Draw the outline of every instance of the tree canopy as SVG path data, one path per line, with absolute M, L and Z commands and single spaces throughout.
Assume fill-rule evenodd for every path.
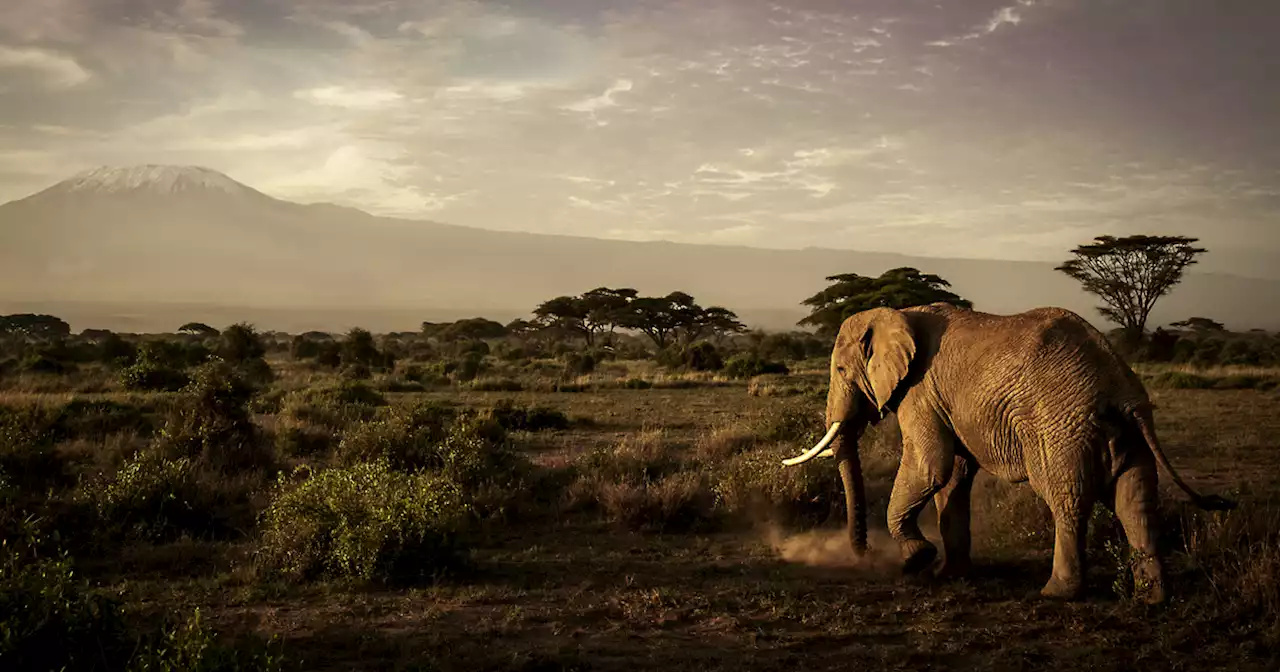
M 541 304 L 534 309 L 535 321 L 544 328 L 582 336 L 589 347 L 594 345 L 597 335 L 613 330 L 625 322 L 630 304 L 638 297 L 638 291 L 629 288 L 615 289 L 600 287 L 576 296 L 559 296 Z
M 1201 333 L 1220 333 L 1225 331 L 1225 326 L 1221 323 L 1209 318 L 1201 317 L 1190 317 L 1189 319 L 1171 323 L 1170 326 L 1181 329 L 1189 329 L 1194 332 Z
M 42 314 L 12 314 L 0 316 L 0 336 L 7 335 L 40 340 L 66 337 L 71 334 L 70 324 L 55 316 Z
M 864 276 L 852 273 L 829 276 L 825 279 L 833 284 L 801 303 L 811 307 L 811 313 L 797 323 L 801 326 L 815 326 L 820 335 L 831 336 L 838 332 L 840 325 L 851 315 L 875 307 L 888 307 L 897 309 L 939 302 L 947 303 L 965 308 L 972 308 L 971 302 L 948 290 L 950 283 L 936 275 L 922 273 L 915 268 L 903 267 L 889 270 L 877 277 Z
M 1149 316 L 1156 302 L 1180 282 L 1186 268 L 1197 261 L 1196 256 L 1208 250 L 1193 246 L 1199 239 L 1180 236 L 1135 235 L 1126 237 L 1099 236 L 1091 243 L 1079 246 L 1072 251 L 1074 257 L 1055 268 L 1081 283 L 1085 291 L 1101 298 L 1105 305 L 1098 307 L 1099 314 L 1123 327 L 1128 338 L 1135 342 L 1141 339 Z
M 220 335 L 219 330 L 206 324 L 198 322 L 190 322 L 180 326 L 177 333 L 206 337 L 216 337 Z
M 534 324 L 545 330 L 581 336 L 590 348 L 600 335 L 622 329 L 638 331 L 648 336 L 659 350 L 678 342 L 687 344 L 701 338 L 745 331 L 745 327 L 733 312 L 720 306 L 701 307 L 690 294 L 678 291 L 659 297 L 640 296 L 637 290 L 629 288 L 616 289 L 600 287 L 576 296 L 560 296 L 540 304 L 535 310 Z
M 506 337 L 509 329 L 497 321 L 481 317 L 474 317 L 441 324 L 424 322 L 422 326 L 422 333 L 427 336 L 437 338 L 443 342 L 471 341 Z

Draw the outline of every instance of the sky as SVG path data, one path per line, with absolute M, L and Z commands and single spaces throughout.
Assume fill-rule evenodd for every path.
M 445 0 L 6 0 L 0 4 L 0 201 L 23 197 L 91 166 L 152 163 L 208 166 L 280 199 L 335 202 L 380 214 L 505 230 L 782 248 L 823 247 L 984 258 L 1061 260 L 1068 249 L 1101 234 L 1153 233 L 1198 236 L 1208 248 L 1280 253 L 1280 3 L 1239 0 L 528 0 L 509 2 Z

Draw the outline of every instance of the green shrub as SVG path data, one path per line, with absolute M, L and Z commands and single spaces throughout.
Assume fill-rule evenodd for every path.
M 278 454 L 295 457 L 315 455 L 328 451 L 332 444 L 332 440 L 330 432 L 323 428 L 310 425 L 300 425 L 288 424 L 277 428 L 275 434 L 275 449 Z
M 381 418 L 354 426 L 344 436 L 336 451 L 339 462 L 348 465 L 384 458 L 392 468 L 413 472 L 422 471 L 438 472 L 459 486 L 464 497 L 477 517 L 484 518 L 506 514 L 507 506 L 522 496 L 521 483 L 532 468 L 526 457 L 512 446 L 503 425 L 493 415 L 428 403 L 415 406 L 392 408 Z
M 245 323 L 238 323 L 228 327 L 220 334 L 217 353 L 223 360 L 233 364 L 241 364 L 256 359 L 260 359 L 267 353 L 261 336 L 252 325 Z
M 8 670 L 77 670 L 90 669 L 103 663 L 102 657 L 119 648 L 116 644 L 123 638 L 124 628 L 117 603 L 91 590 L 84 581 L 75 577 L 71 561 L 64 552 L 48 558 L 37 550 L 45 545 L 46 540 L 34 538 L 34 530 L 28 527 L 21 536 L 0 540 L 0 668 Z
M 417 405 L 391 407 L 380 417 L 351 426 L 344 434 L 337 448 L 337 456 L 342 463 L 349 465 L 381 458 L 386 458 L 394 469 L 408 470 L 440 468 L 442 464 L 437 448 L 448 435 L 458 412 L 455 408 L 439 404 L 423 403 Z
M 121 369 L 119 375 L 119 382 L 124 389 L 132 391 L 177 391 L 186 385 L 189 381 L 188 376 L 182 370 L 140 357 L 135 363 Z
M 622 382 L 620 386 L 626 389 L 646 390 L 653 388 L 653 383 L 647 380 L 639 378 L 631 378 Z
M 171 540 L 185 534 L 198 537 L 220 537 L 229 531 L 222 517 L 227 511 L 226 499 L 213 489 L 211 483 L 200 478 L 200 474 L 192 460 L 185 458 L 171 460 L 151 451 L 144 451 L 125 462 L 114 474 L 91 480 L 80 493 L 80 500 L 89 502 L 95 510 L 99 526 L 98 532 L 105 538 L 124 538 L 157 541 Z
M 1152 387 L 1170 389 L 1207 389 L 1213 387 L 1214 383 L 1211 379 L 1195 374 L 1177 371 L 1166 371 L 1155 376 L 1151 381 Z
M 743 353 L 730 358 L 725 364 L 722 373 L 730 378 L 741 379 L 746 379 L 765 374 L 789 374 L 790 370 L 785 363 L 764 360 L 754 353 Z
M 723 368 L 725 364 L 719 350 L 711 343 L 703 341 L 689 346 L 679 347 L 669 347 L 658 353 L 658 361 L 660 365 L 672 369 L 683 369 L 697 371 L 717 371 Z
M 800 446 L 804 449 L 816 444 L 826 431 L 824 412 L 818 405 L 799 402 L 793 402 L 786 404 L 780 404 L 772 410 L 761 415 L 752 424 L 751 428 L 754 434 L 762 440 L 770 442 L 784 442 Z
M 352 423 L 373 418 L 378 408 L 388 405 L 385 397 L 363 382 L 345 382 L 337 386 L 305 389 L 288 393 L 281 401 L 281 413 L 294 420 L 322 426 L 332 431 L 340 431 Z
M 497 402 L 489 413 L 508 431 L 529 431 L 533 432 L 551 429 L 559 430 L 568 428 L 570 424 L 568 417 L 559 410 L 543 406 L 519 407 L 512 400 L 504 399 Z
M 262 517 L 263 536 L 256 556 L 263 570 L 287 579 L 350 578 L 367 581 L 400 583 L 428 578 L 458 566 L 465 558 L 465 550 L 457 536 L 464 518 L 464 505 L 460 489 L 451 479 L 425 472 L 410 474 L 393 470 L 388 461 L 382 459 L 349 467 L 327 469 L 314 473 L 295 488 L 281 475 L 273 501 Z
M 65 479 L 66 473 L 64 461 L 54 449 L 56 437 L 53 427 L 54 417 L 44 407 L 34 406 L 16 407 L 0 407 L 0 470 L 10 475 L 13 486 L 26 491 L 38 492 L 52 485 L 61 484 Z
M 240 641 L 231 646 L 215 640 L 215 634 L 202 620 L 200 610 L 196 609 L 184 622 L 172 622 L 155 634 L 140 641 L 136 651 L 124 672 L 234 672 L 245 671 L 275 672 L 282 669 L 283 658 L 276 642 L 253 646 L 245 646 L 250 642 Z
M 568 377 L 575 377 L 589 374 L 595 371 L 598 362 L 596 357 L 593 353 L 573 351 L 565 354 L 563 358 L 564 362 L 564 374 Z
M 195 372 L 191 383 L 185 388 L 183 397 L 172 407 L 160 436 L 160 446 L 170 456 L 194 458 L 221 469 L 235 470 L 270 466 L 272 459 L 269 449 L 259 438 L 249 410 L 254 390 L 234 368 L 223 362 L 216 361 L 201 366 Z

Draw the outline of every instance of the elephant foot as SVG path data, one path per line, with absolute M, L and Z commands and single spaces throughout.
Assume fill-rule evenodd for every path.
M 902 541 L 901 548 L 904 559 L 903 574 L 917 574 L 929 568 L 937 557 L 937 549 L 931 542 L 921 539 Z
M 971 571 L 971 563 L 967 560 L 957 560 L 945 559 L 935 573 L 936 578 L 943 580 L 956 580 L 964 577 Z
M 1041 597 L 1055 600 L 1070 601 L 1076 600 L 1080 598 L 1083 592 L 1083 586 L 1081 581 L 1066 581 L 1054 577 L 1044 586 L 1040 592 Z
M 1158 577 L 1144 576 L 1144 572 L 1134 571 L 1134 600 L 1151 605 L 1165 604 L 1167 597 L 1162 579 Z

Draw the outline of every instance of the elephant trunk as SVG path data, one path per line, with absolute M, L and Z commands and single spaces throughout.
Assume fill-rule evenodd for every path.
M 833 446 L 844 491 L 847 516 L 847 531 L 853 552 L 856 557 L 863 557 L 868 552 L 865 487 L 858 446 L 858 436 L 848 437 L 846 432 L 839 432 L 834 439 Z

